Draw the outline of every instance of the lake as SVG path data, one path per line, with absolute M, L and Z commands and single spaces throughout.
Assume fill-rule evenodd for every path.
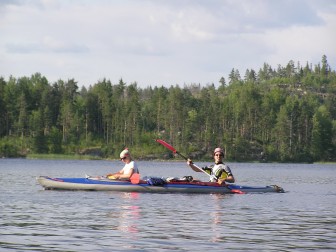
M 121 161 L 41 160 L 11 159 L 0 159 L 0 197 L 1 201 L 0 238 L 0 251 L 207 251 L 330 251 L 336 249 L 336 164 L 288 164 L 228 163 L 236 177 L 236 184 L 254 186 L 261 186 L 277 184 L 285 189 L 286 193 L 267 193 L 222 195 L 214 194 L 176 194 L 64 191 L 43 190 L 36 182 L 36 177 L 40 175 L 59 177 L 82 177 L 86 174 L 93 175 L 102 175 L 120 170 L 122 166 Z M 207 176 L 201 173 L 195 173 L 183 162 L 137 161 L 142 176 L 182 177 L 188 175 L 207 181 Z M 201 166 L 209 163 L 197 162 Z

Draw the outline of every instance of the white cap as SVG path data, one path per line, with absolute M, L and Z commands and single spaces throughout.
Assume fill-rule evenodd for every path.
M 126 149 L 125 149 L 120 153 L 120 157 L 121 159 L 125 157 L 130 155 L 130 153 L 127 147 Z

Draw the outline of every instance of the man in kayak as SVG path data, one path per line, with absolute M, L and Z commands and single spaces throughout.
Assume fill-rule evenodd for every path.
M 230 168 L 223 161 L 224 155 L 224 151 L 220 148 L 216 148 L 213 153 L 215 164 L 208 167 L 208 166 L 200 168 L 194 165 L 191 159 L 188 159 L 187 163 L 194 171 L 199 172 L 203 172 L 199 169 L 201 169 L 210 175 L 211 175 L 211 182 L 217 182 L 220 184 L 227 182 L 232 183 L 236 182 Z
M 128 149 L 126 147 L 120 154 L 120 160 L 125 164 L 123 168 L 118 172 L 116 173 L 108 174 L 105 176 L 109 179 L 112 179 L 129 180 L 132 175 L 136 173 L 139 174 L 139 172 L 138 168 L 136 164 L 132 159 L 132 158 Z

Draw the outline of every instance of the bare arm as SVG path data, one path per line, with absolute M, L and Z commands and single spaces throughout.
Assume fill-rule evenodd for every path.
M 110 173 L 106 175 L 107 178 L 114 179 L 118 179 L 122 177 L 123 179 L 124 171 L 122 168 L 120 171 L 114 173 Z
M 187 163 L 192 169 L 193 170 L 196 172 L 202 172 L 202 170 L 201 170 L 196 166 L 195 166 L 190 158 L 189 160 L 188 158 Z
M 234 175 L 229 175 L 227 178 L 223 179 L 218 179 L 218 183 L 221 184 L 226 182 L 230 183 L 234 183 L 235 181 L 234 177 L 232 176 Z
M 129 173 L 124 173 L 124 171 L 117 177 L 120 179 L 129 179 L 132 175 L 134 171 L 133 167 L 132 169 L 130 169 Z
M 225 180 L 225 182 L 234 183 L 235 181 L 234 177 L 235 176 L 232 175 L 228 176 Z

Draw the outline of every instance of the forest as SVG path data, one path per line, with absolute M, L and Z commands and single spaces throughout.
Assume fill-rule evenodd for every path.
M 121 78 L 117 84 L 105 79 L 100 80 L 87 87 L 79 87 L 75 79 L 61 80 L 51 83 L 41 73 L 35 73 L 28 77 L 0 77 L 0 157 L 24 157 L 33 153 L 45 154 L 90 155 L 102 158 L 117 158 L 121 150 L 126 147 L 130 149 L 134 157 L 138 159 L 173 158 L 172 153 L 154 140 L 160 138 L 171 144 L 180 152 L 198 160 L 211 158 L 211 153 L 214 148 L 219 146 L 225 149 L 225 159 L 233 161 L 292 162 L 336 162 L 336 73 L 327 62 L 327 56 L 323 55 L 321 61 L 317 64 L 289 61 L 287 65 L 274 67 L 266 63 L 257 70 L 247 69 L 243 75 L 234 67 L 227 78 L 220 77 L 216 86 L 214 83 L 203 86 L 197 83 L 180 86 L 174 83 L 169 87 L 160 86 L 141 88 L 135 83 L 125 84 Z

